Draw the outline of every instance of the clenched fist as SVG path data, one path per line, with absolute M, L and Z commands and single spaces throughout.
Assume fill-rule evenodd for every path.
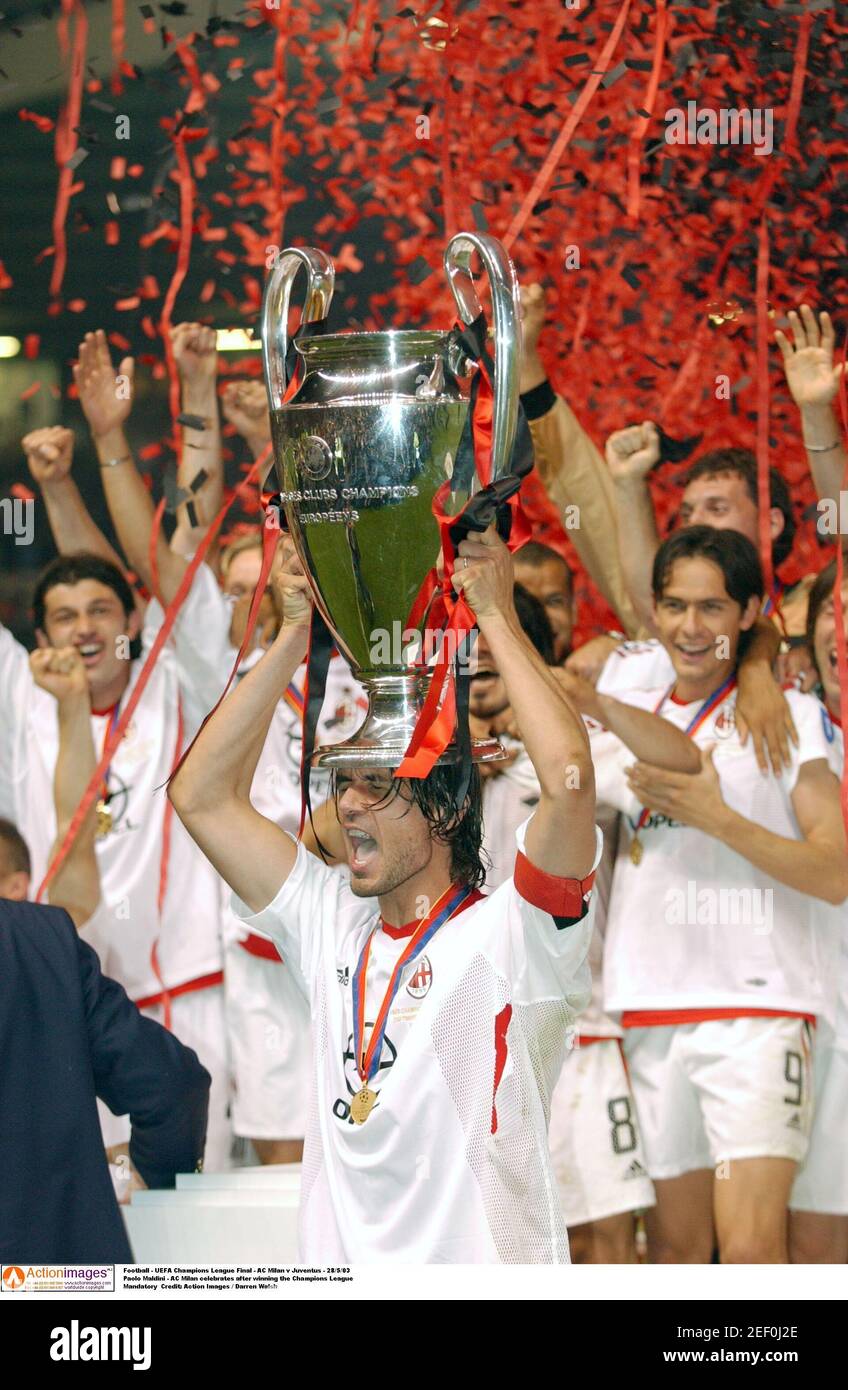
M 254 379 L 229 382 L 222 395 L 222 406 L 224 417 L 251 446 L 267 444 L 271 436 L 267 396 L 263 382 Z
M 216 380 L 217 366 L 216 329 L 189 321 L 173 326 L 171 330 L 171 341 L 176 363 L 183 385 L 208 385 Z
M 30 654 L 30 668 L 34 683 L 54 697 L 59 703 L 77 697 L 88 697 L 88 683 L 84 665 L 77 649 L 73 647 L 58 648 L 38 648 Z
M 607 440 L 605 452 L 606 461 L 615 482 L 644 480 L 660 457 L 659 433 L 655 424 L 649 420 L 639 425 L 631 426 L 613 433 Z
M 70 474 L 74 443 L 74 436 L 72 430 L 59 426 L 52 426 L 32 431 L 23 438 L 22 445 L 32 477 L 41 486 L 63 480 Z

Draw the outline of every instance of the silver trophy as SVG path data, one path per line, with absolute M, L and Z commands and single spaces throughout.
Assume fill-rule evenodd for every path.
M 408 330 L 309 335 L 308 324 L 326 318 L 335 285 L 331 258 L 315 248 L 289 248 L 281 254 L 267 282 L 263 310 L 262 341 L 277 474 L 288 527 L 320 610 L 340 650 L 368 694 L 369 708 L 361 728 L 348 741 L 316 751 L 312 766 L 349 769 L 396 767 L 402 762 L 429 687 L 428 665 L 436 653 L 436 639 L 420 601 L 439 556 L 441 540 L 433 503 L 448 517 L 458 515 L 479 486 L 465 430 L 471 377 L 477 367 L 451 332 Z M 470 325 L 482 312 L 469 268 L 476 249 L 490 281 L 494 336 L 492 482 L 508 472 L 517 423 L 520 316 L 517 281 L 512 263 L 500 243 L 488 235 L 461 233 L 450 239 L 443 262 L 462 322 Z M 295 393 L 286 400 L 289 308 L 292 285 L 301 267 L 308 277 L 301 326 L 293 341 L 304 371 Z M 471 744 L 474 761 L 492 760 L 503 754 L 497 740 Z M 459 754 L 453 739 L 438 761 L 453 762 Z

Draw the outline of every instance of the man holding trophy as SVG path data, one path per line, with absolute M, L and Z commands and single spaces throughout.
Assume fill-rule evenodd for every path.
M 236 909 L 251 930 L 272 938 L 311 1002 L 314 1060 L 301 1199 L 301 1258 L 312 1263 L 556 1263 L 568 1261 L 568 1244 L 547 1148 L 549 1100 L 576 1016 L 589 997 L 590 890 L 600 849 L 588 739 L 581 718 L 523 633 L 514 610 L 512 561 L 507 547 L 478 507 L 470 528 L 449 529 L 468 509 L 476 484 L 502 502 L 517 420 L 517 289 L 511 264 L 492 238 L 462 235 L 448 246 L 445 264 L 467 333 L 299 334 L 294 344 L 307 366 L 297 385 L 284 335 L 291 282 L 301 264 L 310 276 L 303 322 L 323 325 L 332 288 L 332 266 L 319 252 L 285 252 L 266 293 L 264 348 L 282 500 L 295 548 L 281 575 L 284 621 L 273 647 L 209 719 L 171 785 L 170 795 L 185 826 L 234 891 Z M 477 768 L 469 770 L 453 712 L 462 707 L 451 672 L 428 704 L 438 673 L 405 651 L 386 669 L 373 669 L 374 633 L 398 623 L 421 636 L 436 599 L 456 633 L 475 621 L 494 655 L 540 786 L 540 802 L 517 834 L 515 874 L 488 898 L 481 893 L 481 803 Z M 253 774 L 277 701 L 305 657 L 314 623 L 313 603 L 369 694 L 371 709 L 359 734 L 314 759 L 332 770 L 348 868 L 331 869 L 253 808 L 249 798 Z M 467 259 L 477 248 L 492 282 L 496 356 L 492 372 Z M 456 383 L 469 359 L 480 364 L 470 410 Z M 472 417 L 484 385 L 493 385 L 491 407 Z M 433 581 L 441 548 L 445 561 L 440 595 Z M 476 758 L 498 754 L 488 745 L 474 749 Z

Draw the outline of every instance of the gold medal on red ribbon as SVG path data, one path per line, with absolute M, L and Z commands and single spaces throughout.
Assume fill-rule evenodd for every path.
M 113 827 L 113 819 L 111 811 L 106 800 L 102 798 L 96 802 L 96 838 L 102 838 L 108 835 Z
M 366 1084 L 353 1096 L 350 1105 L 350 1115 L 356 1125 L 361 1125 L 366 1121 L 378 1098 L 377 1093 Z

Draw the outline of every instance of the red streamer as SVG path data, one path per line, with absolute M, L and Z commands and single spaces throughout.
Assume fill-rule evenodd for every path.
M 756 305 L 757 327 L 756 347 L 757 361 L 757 442 L 756 446 L 758 481 L 758 517 L 760 552 L 766 594 L 771 594 L 774 587 L 770 517 L 771 505 L 769 467 L 769 405 L 770 399 L 768 361 L 769 335 L 768 305 L 769 247 L 767 223 L 764 215 L 759 229 L 756 277 Z
M 641 203 L 640 169 L 641 159 L 641 144 L 650 121 L 658 90 L 667 34 L 670 26 L 666 0 L 657 0 L 657 18 L 653 64 L 641 106 L 649 114 L 637 116 L 631 132 L 628 150 L 628 189 L 627 210 L 628 218 L 639 219 Z
M 610 36 L 594 66 L 592 73 L 546 158 L 541 169 L 503 239 L 504 246 L 509 250 L 522 231 L 536 204 L 552 178 L 562 156 L 588 105 L 598 88 L 621 36 L 630 8 L 630 0 L 624 0 Z
M 88 23 L 82 0 L 63 0 L 63 9 L 59 27 L 60 45 L 64 57 L 67 50 L 67 30 L 68 16 L 72 8 L 75 19 L 68 97 L 57 122 L 54 146 L 56 163 L 60 170 L 52 225 L 55 254 L 49 288 L 50 297 L 55 299 L 61 290 L 67 263 L 66 219 L 71 196 L 74 191 L 74 172 L 67 164 L 78 148 L 76 129 L 80 123 Z

